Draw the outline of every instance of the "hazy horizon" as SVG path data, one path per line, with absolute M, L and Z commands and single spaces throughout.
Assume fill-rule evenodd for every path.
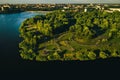
M 52 4 L 57 3 L 115 3 L 120 4 L 120 0 L 0 0 L 0 4 L 6 4 L 4 3 L 15 4 L 25 4 L 23 3 L 27 4 L 25 3 L 34 4 L 47 3 L 54 3 Z

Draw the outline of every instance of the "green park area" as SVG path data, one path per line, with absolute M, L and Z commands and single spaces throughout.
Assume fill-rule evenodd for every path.
M 38 15 L 34 17 L 26 19 L 21 25 L 19 30 L 20 32 L 20 36 L 22 40 L 19 45 L 20 51 L 19 49 L 20 54 L 23 59 L 41 61 L 58 60 L 62 61 L 69 60 L 78 60 L 82 61 L 87 60 L 104 59 L 114 57 L 120 57 L 120 12 L 116 11 L 110 13 L 103 11 L 95 10 L 88 12 L 81 12 L 65 11 L 61 11 L 57 10 L 59 11 L 55 11 L 45 14 L 47 15 Z

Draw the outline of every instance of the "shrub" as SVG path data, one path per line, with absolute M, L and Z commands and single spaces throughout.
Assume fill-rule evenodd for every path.
M 96 54 L 93 52 L 89 52 L 88 55 L 89 59 L 93 60 L 96 59 Z
M 108 53 L 107 55 L 106 53 L 101 51 L 99 55 L 99 57 L 104 59 L 108 57 Z

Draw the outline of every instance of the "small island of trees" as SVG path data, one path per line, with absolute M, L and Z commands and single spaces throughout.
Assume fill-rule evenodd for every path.
M 87 60 L 91 60 L 100 59 L 98 58 L 104 59 L 114 57 L 120 57 L 120 12 L 116 11 L 112 13 L 110 13 L 103 11 L 95 10 L 88 12 L 83 12 L 61 11 L 57 10 L 59 11 L 54 11 L 45 15 L 38 15 L 32 18 L 26 19 L 21 25 L 19 30 L 20 32 L 20 37 L 22 38 L 22 42 L 20 42 L 19 46 L 20 50 L 20 54 L 23 59 L 40 61 L 59 60 L 63 61 L 66 60 L 78 60 L 82 61 Z

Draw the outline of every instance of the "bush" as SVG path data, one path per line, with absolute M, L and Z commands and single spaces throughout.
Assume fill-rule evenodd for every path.
M 64 60 L 74 60 L 75 58 L 74 54 L 72 53 L 67 53 L 65 54 L 64 55 Z
M 107 55 L 106 53 L 101 51 L 99 55 L 100 58 L 104 59 L 108 57 L 108 53 Z
M 49 61 L 50 60 L 61 60 L 61 59 L 60 55 L 56 52 L 52 54 L 47 57 Z
M 93 60 L 96 59 L 96 54 L 93 52 L 89 52 L 88 55 L 89 59 Z
M 112 58 L 113 57 L 118 57 L 119 55 L 115 49 L 113 53 L 111 53 Z
M 76 58 L 79 60 L 83 61 L 84 60 L 88 60 L 88 58 L 87 54 L 78 52 L 76 54 Z
M 38 55 L 40 56 L 36 56 L 36 61 L 47 61 L 47 60 L 46 56 L 42 56 Z

